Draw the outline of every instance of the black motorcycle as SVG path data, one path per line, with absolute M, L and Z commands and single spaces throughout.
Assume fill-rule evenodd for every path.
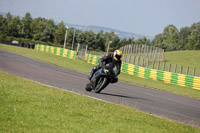
M 115 73 L 116 68 L 115 64 L 111 62 L 112 63 L 107 64 L 105 67 L 101 68 L 94 73 L 90 81 L 85 87 L 86 91 L 90 91 L 94 90 L 95 93 L 100 93 L 109 83 L 113 83 L 113 80 L 117 77 L 116 72 Z

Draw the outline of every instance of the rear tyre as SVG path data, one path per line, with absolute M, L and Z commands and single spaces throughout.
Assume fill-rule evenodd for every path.
M 85 87 L 85 90 L 88 91 L 92 91 L 92 88 L 90 83 L 87 83 Z
M 107 81 L 108 82 L 107 78 L 105 77 L 100 77 L 98 80 L 94 91 L 96 92 L 94 93 L 99 93 L 108 85 Z

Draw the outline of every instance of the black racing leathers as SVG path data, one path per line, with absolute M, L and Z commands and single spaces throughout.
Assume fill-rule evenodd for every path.
M 110 64 L 108 63 L 113 62 L 114 63 L 116 67 L 116 71 L 115 72 L 116 76 L 120 74 L 121 64 L 122 63 L 120 59 L 119 61 L 114 60 L 113 55 L 114 54 L 108 54 L 107 56 L 103 56 L 103 57 L 99 59 L 99 65 L 98 65 L 91 69 L 90 73 L 89 74 L 89 78 L 90 80 L 92 76 L 95 72 L 96 71 L 101 68 L 106 66 L 106 64 Z M 114 78 L 112 83 L 116 83 L 118 80 L 117 76 L 115 79 Z
M 119 75 L 120 73 L 121 64 L 121 60 L 118 61 L 114 60 L 113 55 L 114 54 L 108 54 L 107 56 L 103 56 L 103 57 L 99 59 L 99 65 L 95 66 L 97 67 L 97 69 L 107 66 L 105 65 L 111 62 L 113 62 L 116 66 L 116 75 Z

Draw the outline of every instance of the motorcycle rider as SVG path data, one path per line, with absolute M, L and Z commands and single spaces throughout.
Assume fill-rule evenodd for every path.
M 120 74 L 122 60 L 121 62 L 122 52 L 121 50 L 115 50 L 113 54 L 109 54 L 105 56 L 103 56 L 103 57 L 99 59 L 99 65 L 98 65 L 91 69 L 88 75 L 89 80 L 91 80 L 92 77 L 95 72 L 99 69 L 106 66 L 108 64 L 112 62 L 116 67 L 116 69 L 115 73 L 116 77 L 113 78 L 111 82 L 112 83 L 116 83 L 118 80 L 117 76 Z

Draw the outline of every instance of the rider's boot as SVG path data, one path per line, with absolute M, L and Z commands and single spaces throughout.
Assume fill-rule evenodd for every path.
M 90 81 L 94 73 L 95 69 L 93 68 L 92 68 L 89 73 L 88 76 L 88 78 Z
M 91 80 L 91 78 L 92 78 L 94 73 L 98 70 L 98 66 L 95 66 L 95 67 L 91 69 L 88 75 L 88 79 Z

